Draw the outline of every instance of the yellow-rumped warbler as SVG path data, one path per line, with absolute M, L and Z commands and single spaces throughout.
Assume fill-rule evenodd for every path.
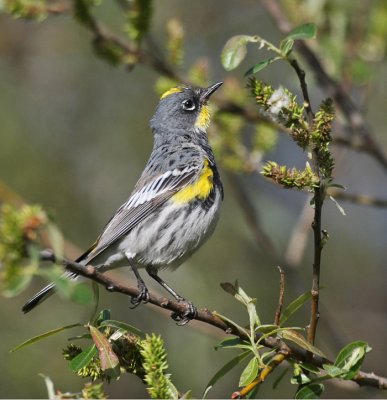
M 158 270 L 167 267 L 176 268 L 197 250 L 208 238 L 215 228 L 223 195 L 223 188 L 212 150 L 208 142 L 206 131 L 210 121 L 210 115 L 207 103 L 209 98 L 223 83 L 219 82 L 207 88 L 174 87 L 163 94 L 150 124 L 154 137 L 154 147 L 148 162 L 130 197 L 117 211 L 105 227 L 94 245 L 75 261 L 84 265 L 92 265 L 102 271 L 129 265 L 135 274 L 140 292 L 138 296 L 131 299 L 131 303 L 136 306 L 142 302 L 146 303 L 149 298 L 148 290 L 138 272 L 138 268 L 145 268 L 148 274 L 162 286 L 178 301 L 187 302 L 187 310 L 184 314 L 172 316 L 181 324 L 186 323 L 196 315 L 196 307 L 179 295 L 158 276 Z M 22 310 L 27 313 L 54 292 L 56 286 L 52 283 L 40 291 L 24 305 Z M 74 274 L 66 273 L 66 276 L 74 278 Z

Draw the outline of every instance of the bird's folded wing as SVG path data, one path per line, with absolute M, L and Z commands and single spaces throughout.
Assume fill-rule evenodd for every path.
M 126 203 L 121 206 L 105 227 L 102 233 L 92 247 L 77 260 L 77 262 L 86 261 L 88 263 L 113 243 L 121 238 L 141 222 L 180 190 L 186 186 L 193 182 L 200 170 L 200 166 L 188 166 L 187 168 L 170 170 L 157 176 L 152 180 L 148 181 L 146 185 L 134 192 Z

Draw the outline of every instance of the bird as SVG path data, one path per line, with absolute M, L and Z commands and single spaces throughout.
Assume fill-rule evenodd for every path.
M 172 318 L 180 325 L 184 325 L 197 315 L 196 307 L 170 287 L 158 274 L 160 270 L 167 268 L 175 269 L 191 256 L 212 234 L 218 221 L 224 194 L 222 183 L 213 152 L 208 140 L 207 131 L 210 121 L 209 97 L 224 83 L 219 82 L 205 88 L 181 85 L 173 87 L 162 94 L 150 123 L 154 139 L 152 152 L 146 165 L 129 198 L 116 212 L 105 226 L 95 243 L 75 261 L 85 266 L 91 265 L 101 272 L 128 265 L 136 277 L 139 294 L 131 298 L 132 308 L 149 301 L 149 291 L 139 272 L 141 268 L 178 301 L 187 304 L 184 312 L 172 314 Z M 51 283 L 35 294 L 23 307 L 22 311 L 26 314 L 55 292 L 55 284 Z M 65 272 L 65 278 L 76 278 L 75 273 Z

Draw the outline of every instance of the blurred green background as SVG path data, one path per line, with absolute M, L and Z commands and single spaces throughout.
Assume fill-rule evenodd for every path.
M 28 202 L 41 204 L 54 215 L 66 238 L 84 250 L 95 240 L 107 220 L 130 193 L 151 151 L 152 136 L 147 124 L 159 99 L 154 88 L 157 75 L 152 69 L 140 65 L 130 72 L 109 65 L 95 56 L 90 45 L 91 35 L 69 16 L 54 16 L 41 23 L 15 19 L 2 13 L 0 20 L 0 178 Z M 387 210 L 342 203 L 348 216 L 341 216 L 333 202 L 326 201 L 322 223 L 331 236 L 323 252 L 321 301 L 322 312 L 317 344 L 332 358 L 344 343 L 355 340 L 366 340 L 374 350 L 367 357 L 363 369 L 387 376 L 386 352 Z M 163 272 L 162 277 L 198 306 L 216 310 L 244 324 L 248 320 L 240 305 L 220 288 L 219 283 L 237 279 L 249 295 L 257 298 L 257 307 L 264 323 L 272 323 L 277 300 L 279 279 L 276 266 L 265 250 L 257 247 L 224 172 L 225 200 L 219 225 L 212 239 L 175 273 Z M 54 297 L 28 315 L 21 314 L 21 306 L 44 282 L 37 280 L 18 298 L 0 300 L 0 397 L 5 398 L 43 398 L 47 396 L 44 382 L 39 373 L 48 375 L 61 392 L 79 390 L 85 382 L 73 375 L 62 358 L 60 349 L 66 346 L 68 334 L 64 333 L 12 354 L 9 349 L 30 337 L 59 326 L 88 320 L 90 309 Z M 343 50 L 350 34 L 360 22 L 367 27 L 387 23 L 384 1 L 362 1 L 364 11 L 352 1 L 310 1 L 284 1 L 294 22 L 316 22 L 321 30 L 320 55 L 330 72 L 343 81 L 360 107 L 379 142 L 387 149 L 385 94 L 387 89 L 385 51 L 385 39 L 373 42 L 352 63 Z M 259 1 L 221 0 L 188 2 L 175 0 L 155 2 L 150 35 L 160 48 L 165 47 L 165 25 L 171 17 L 179 17 L 185 29 L 185 69 L 202 56 L 209 60 L 212 82 L 228 79 L 233 76 L 244 85 L 243 72 L 262 56 L 251 48 L 242 68 L 227 74 L 220 65 L 220 50 L 231 35 L 256 33 L 275 42 L 282 38 Z M 214 351 L 214 346 L 224 336 L 218 331 L 194 322 L 183 328 L 177 327 L 167 314 L 147 305 L 130 311 L 127 297 L 102 291 L 101 306 L 111 309 L 112 318 L 128 322 L 146 331 L 160 333 L 165 340 L 173 382 L 182 392 L 192 388 L 195 396 L 200 396 L 210 378 L 233 354 L 226 350 Z M 307 197 L 304 193 L 284 190 L 269 183 L 259 176 L 243 178 L 262 224 L 281 255 L 284 251 Z M 346 186 L 350 192 L 387 199 L 386 172 L 370 156 L 335 147 L 338 164 L 335 173 L 336 181 Z M 281 134 L 276 149 L 264 157 L 283 164 L 303 166 L 306 158 L 289 138 Z M 298 268 L 298 286 L 287 282 L 286 303 L 311 285 L 312 233 L 310 229 L 307 249 Z M 111 398 L 147 398 L 145 387 L 136 377 L 125 375 L 119 381 L 105 386 Z M 294 73 L 284 64 L 275 64 L 259 75 L 275 86 L 282 85 L 298 93 L 298 85 Z M 383 393 L 348 383 L 328 384 L 324 397 L 383 397 Z M 115 2 L 105 1 L 98 9 L 98 16 L 118 33 L 122 17 Z M 209 397 L 228 397 L 237 387 L 239 369 L 217 383 Z M 274 392 L 271 379 L 257 394 L 261 397 L 290 397 L 296 389 L 284 381 Z M 313 102 L 316 106 L 325 97 L 309 72 L 307 76 Z M 309 311 L 307 306 L 291 323 L 306 326 Z M 132 278 L 128 271 L 122 270 L 124 278 Z M 324 322 L 329 324 L 335 335 L 324 327 Z M 350 80 L 346 71 L 353 71 Z

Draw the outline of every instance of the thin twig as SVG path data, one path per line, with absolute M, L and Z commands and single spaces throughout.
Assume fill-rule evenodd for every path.
M 60 263 L 69 271 L 92 280 L 100 284 L 110 291 L 121 293 L 128 296 L 138 296 L 140 290 L 135 286 L 126 286 L 112 279 L 91 266 L 84 266 L 78 263 L 64 259 L 60 260 L 55 257 L 54 253 L 50 250 L 44 250 L 39 254 L 42 260 Z M 262 338 L 262 334 L 256 333 L 255 341 L 259 340 L 264 346 L 273 349 L 279 354 L 283 354 L 287 358 L 291 358 L 302 362 L 306 361 L 321 369 L 323 364 L 329 364 L 332 362 L 325 358 L 315 354 L 311 355 L 309 351 L 299 347 L 291 347 L 281 340 L 274 337 L 268 337 Z M 223 320 L 219 316 L 207 309 L 199 309 L 195 319 L 219 329 L 228 334 L 234 335 L 244 340 L 249 340 L 249 333 L 244 329 L 240 330 L 234 325 L 228 324 Z M 352 380 L 360 385 L 374 387 L 380 389 L 387 389 L 387 378 L 370 373 L 359 372 Z M 161 308 L 180 313 L 186 312 L 186 305 L 166 298 L 149 293 L 149 303 Z
M 259 384 L 263 383 L 269 374 L 273 372 L 276 367 L 278 366 L 290 356 L 284 353 L 279 352 L 272 358 L 269 364 L 265 366 L 259 374 L 258 377 L 249 384 L 239 391 L 234 392 L 231 396 L 231 399 L 239 399 L 244 398 L 256 388 Z
M 312 126 L 314 117 L 314 113 L 313 112 L 310 100 L 306 81 L 305 76 L 305 71 L 302 69 L 300 67 L 297 60 L 294 58 L 289 58 L 288 61 L 295 71 L 298 77 L 300 84 L 304 100 L 304 106 L 308 121 L 310 126 Z
M 279 299 L 275 315 L 274 324 L 279 326 L 280 322 L 281 315 L 282 309 L 284 303 L 285 283 L 285 277 L 283 269 L 279 266 L 276 267 L 278 268 L 280 275 L 280 284 L 279 295 Z
M 321 255 L 323 246 L 322 241 L 321 225 L 322 221 L 322 209 L 324 198 L 324 188 L 321 182 L 319 187 L 315 189 L 314 202 L 315 209 L 314 210 L 314 219 L 312 223 L 312 226 L 314 234 L 314 256 L 313 269 L 312 288 L 311 292 L 312 296 L 311 312 L 311 316 L 307 335 L 309 342 L 313 344 L 315 340 L 317 325 L 320 316 L 318 307 L 319 303 L 320 278 L 321 260 Z
M 317 327 L 317 324 L 320 316 L 318 307 L 319 303 L 320 276 L 321 262 L 321 255 L 323 247 L 322 236 L 322 211 L 325 195 L 325 183 L 323 178 L 320 173 L 319 159 L 317 155 L 318 149 L 312 149 L 311 157 L 314 164 L 314 168 L 316 173 L 319 178 L 319 184 L 314 190 L 314 216 L 312 224 L 314 239 L 314 255 L 312 279 L 312 287 L 311 292 L 312 296 L 310 321 L 308 329 L 308 341 L 314 344 Z M 304 105 L 310 129 L 313 126 L 314 114 L 311 107 L 309 95 L 305 78 L 305 72 L 299 65 L 296 59 L 292 58 L 288 60 L 298 76 L 304 100 Z

